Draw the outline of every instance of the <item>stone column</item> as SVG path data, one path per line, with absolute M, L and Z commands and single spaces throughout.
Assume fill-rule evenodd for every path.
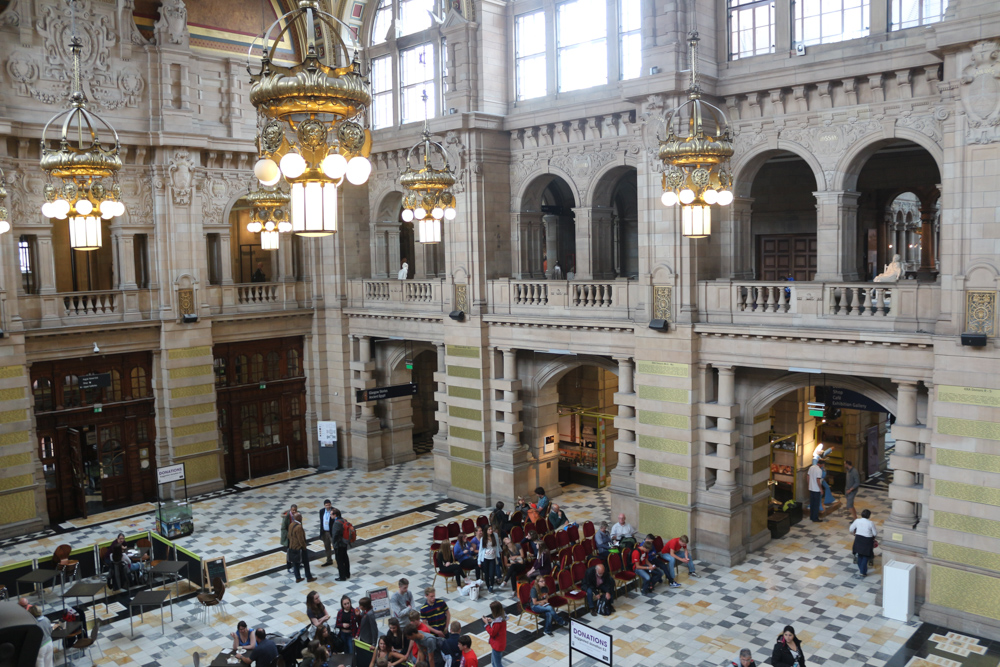
M 920 199 L 921 233 L 920 266 L 918 270 L 918 278 L 924 280 L 936 280 L 938 271 L 935 260 L 936 255 L 934 227 L 937 210 L 936 205 L 939 195 L 936 189 L 931 193 L 924 194 Z
M 731 278 L 735 280 L 750 280 L 754 279 L 753 264 L 754 246 L 752 232 L 752 206 L 754 199 L 747 197 L 740 197 L 733 200 L 731 207 L 731 267 Z
M 591 215 L 591 250 L 592 274 L 595 279 L 611 279 L 615 277 L 615 267 L 614 255 L 615 247 L 614 240 L 616 219 L 611 208 L 593 208 Z
M 541 219 L 545 232 L 545 275 L 546 279 L 553 279 L 555 267 L 559 260 L 559 216 L 552 214 L 543 214 Z M 563 279 L 568 267 L 562 267 Z
M 595 236 L 593 227 L 594 223 L 593 219 L 594 208 L 574 208 L 575 220 L 575 280 L 592 280 L 594 276 L 594 257 L 593 253 Z M 568 271 L 568 267 L 563 268 Z
M 436 385 L 435 399 L 437 403 L 435 417 L 438 424 L 438 429 L 434 437 L 433 449 L 439 454 L 448 456 L 448 434 L 447 379 L 446 348 L 444 342 L 434 342 L 437 352 L 437 367 L 434 378 Z
M 533 212 L 514 213 L 516 234 L 515 241 L 515 251 L 513 255 L 515 262 L 515 270 L 513 274 L 515 279 L 524 280 L 542 277 L 542 261 L 541 236 L 542 214 Z
M 51 229 L 40 229 L 36 233 L 37 242 L 38 284 L 38 291 L 40 295 L 57 293 L 54 249 L 52 241 Z
M 635 414 L 634 364 L 631 358 L 616 358 L 619 370 L 618 379 L 618 395 L 616 399 L 621 426 L 618 426 L 619 419 L 615 420 L 618 427 L 618 437 L 616 441 L 616 450 L 618 454 L 618 462 L 615 472 L 632 477 L 635 469 Z M 631 403 L 626 402 L 630 396 Z
M 732 366 L 717 366 L 719 377 L 717 400 L 718 406 L 730 406 L 735 405 L 735 372 Z M 731 465 L 725 468 L 718 468 L 715 486 L 717 491 L 728 492 L 736 491 L 736 465 Z M 716 454 L 717 458 L 727 460 L 732 464 L 736 462 L 735 446 L 731 444 L 718 444 Z M 736 424 L 733 419 L 720 416 L 717 420 L 717 430 L 722 433 L 733 433 Z
M 232 242 L 230 233 L 226 232 L 222 232 L 219 236 L 219 247 L 221 267 L 221 276 L 223 285 L 233 285 L 233 280 L 232 250 L 231 245 Z
M 115 271 L 118 284 L 116 288 L 126 290 L 137 288 L 134 255 L 134 234 L 130 233 L 124 233 L 120 230 L 117 230 L 112 233 L 113 238 L 117 241 L 118 251 L 118 260 L 119 264 Z
M 519 402 L 520 383 L 517 378 L 516 363 L 517 350 L 510 348 L 500 348 L 503 359 L 503 378 L 505 382 L 503 398 L 504 402 L 504 423 L 507 425 L 503 435 L 502 451 L 512 453 L 521 449 L 520 436 L 521 432 Z
M 917 425 L 917 383 L 912 381 L 898 381 L 897 397 L 898 403 L 895 427 L 913 427 Z M 911 525 L 916 522 L 916 515 L 913 502 L 906 500 L 893 498 L 889 521 L 901 525 Z M 915 485 L 915 473 L 908 471 L 894 468 L 893 481 L 890 487 L 890 497 L 895 497 L 894 491 L 912 489 Z M 912 441 L 903 440 L 897 438 L 894 457 L 908 458 L 916 455 L 916 444 Z
M 826 250 L 817 255 L 817 271 L 813 280 L 819 281 L 844 282 L 857 281 L 859 277 L 857 266 L 857 216 L 859 193 L 842 191 L 813 192 L 817 202 L 817 246 Z
M 375 413 L 375 402 L 369 401 L 361 404 L 360 411 L 354 415 L 351 425 L 351 437 L 350 465 L 365 470 L 375 470 L 384 467 L 385 463 L 382 447 L 381 425 Z M 352 382 L 351 390 L 368 389 L 375 387 L 375 362 L 372 355 L 372 342 L 369 336 L 359 336 L 358 341 L 358 353 L 356 361 L 351 362 L 351 372 L 358 372 L 358 378 Z

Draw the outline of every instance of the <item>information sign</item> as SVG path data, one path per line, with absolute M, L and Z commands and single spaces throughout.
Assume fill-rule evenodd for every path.
M 370 599 L 372 604 L 372 608 L 376 618 L 382 618 L 390 616 L 389 594 L 386 586 L 373 589 L 366 590 L 366 594 Z
M 110 373 L 90 373 L 80 377 L 80 389 L 87 390 L 110 387 L 111 385 L 111 377 Z
M 334 446 L 337 442 L 337 421 L 317 421 L 318 433 L 318 439 L 321 446 Z
M 158 484 L 164 484 L 172 482 L 184 480 L 185 478 L 185 468 L 183 463 L 172 465 L 157 468 L 157 480 Z
M 356 390 L 356 403 L 362 403 L 371 401 L 415 395 L 417 392 L 417 383 L 408 383 L 406 384 L 396 385 L 385 387 L 380 387 L 364 390 Z
M 570 623 L 570 640 L 569 649 L 571 666 L 574 651 L 578 651 L 591 658 L 606 665 L 612 666 L 613 646 L 613 640 L 612 635 L 595 629 L 586 624 L 571 618 Z

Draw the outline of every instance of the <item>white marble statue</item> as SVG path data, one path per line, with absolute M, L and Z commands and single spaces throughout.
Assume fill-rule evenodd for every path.
M 903 276 L 903 268 L 901 262 L 901 258 L 899 254 L 894 254 L 891 263 L 885 266 L 884 271 L 874 278 L 874 282 L 898 282 Z

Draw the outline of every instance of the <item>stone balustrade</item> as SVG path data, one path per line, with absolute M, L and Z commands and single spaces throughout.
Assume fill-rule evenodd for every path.
M 531 280 L 496 279 L 490 282 L 490 313 L 500 315 L 524 315 L 543 316 L 552 315 L 609 319 L 630 319 L 630 304 L 635 298 L 630 299 L 630 289 L 638 289 L 638 285 L 625 279 L 597 281 Z
M 212 315 L 258 312 L 273 312 L 311 308 L 312 304 L 308 284 L 303 282 L 273 282 L 271 283 L 247 283 L 228 285 L 210 285 L 205 290 L 205 299 Z
M 146 289 L 86 291 L 37 295 L 22 295 L 18 297 L 18 311 L 26 329 L 99 324 L 110 324 L 151 319 L 153 313 L 159 309 L 159 300 L 157 292 Z
M 353 279 L 348 282 L 348 307 L 372 309 L 384 308 L 391 309 L 404 308 L 408 310 L 424 310 L 428 312 L 442 313 L 445 284 L 442 279 L 428 280 L 389 280 Z
M 738 323 L 766 325 L 864 328 L 882 331 L 933 332 L 939 311 L 939 289 L 936 285 L 906 281 L 895 283 L 851 283 L 736 281 L 701 281 L 699 286 L 702 304 L 700 321 L 710 323 Z

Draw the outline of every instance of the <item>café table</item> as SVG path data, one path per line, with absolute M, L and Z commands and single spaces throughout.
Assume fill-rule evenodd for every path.
M 82 634 L 82 622 L 78 621 L 60 622 L 59 626 L 52 629 L 51 636 L 53 642 L 72 637 Z M 68 651 L 65 646 L 63 649 L 63 661 L 64 667 L 68 664 Z
M 59 575 L 59 571 L 48 569 L 36 569 L 20 577 L 16 581 L 16 585 L 18 597 L 20 597 L 20 587 L 21 583 L 31 584 L 33 589 L 39 594 L 40 602 L 40 607 L 44 610 L 44 590 L 46 583 L 52 581 Z
M 241 661 L 231 662 L 229 661 L 231 657 L 238 655 L 237 650 L 231 649 L 226 649 L 220 652 L 216 658 L 210 663 L 209 667 L 230 667 L 234 665 L 245 664 Z
M 185 561 L 161 561 L 150 570 L 150 588 L 152 591 L 154 578 L 152 575 L 161 574 L 161 583 L 165 588 L 167 576 L 172 576 L 177 590 L 177 596 L 180 596 L 179 588 L 180 574 L 189 564 Z
M 70 588 L 67 592 L 63 594 L 62 598 L 75 597 L 78 605 L 80 597 L 92 597 L 92 606 L 96 605 L 96 596 L 105 590 L 106 586 L 104 582 L 97 583 L 85 582 L 79 582 Z M 108 599 L 105 595 L 106 613 L 108 610 Z
M 170 590 L 164 590 L 162 591 L 142 591 L 136 594 L 129 603 L 130 633 L 134 636 L 132 607 L 138 606 L 140 610 L 140 619 L 142 620 L 144 607 L 149 606 L 159 606 L 161 614 L 161 632 L 165 635 L 165 625 L 164 616 L 162 608 L 163 603 L 170 598 Z M 172 599 L 170 603 L 171 619 L 173 623 Z

